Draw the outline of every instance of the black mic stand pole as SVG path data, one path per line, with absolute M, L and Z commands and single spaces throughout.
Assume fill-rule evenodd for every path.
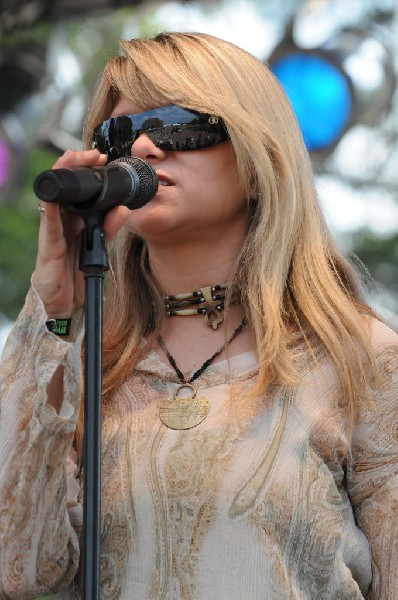
M 154 196 L 158 188 L 158 180 L 154 169 L 142 159 L 131 157 L 123 157 L 111 163 L 122 163 L 114 166 L 123 168 L 97 169 L 99 176 L 92 179 L 93 168 L 88 180 L 80 184 L 86 191 L 75 204 L 64 204 L 66 209 L 81 216 L 85 224 L 82 237 L 79 269 L 84 273 L 85 283 L 85 378 L 83 471 L 84 475 L 83 508 L 83 540 L 81 566 L 81 588 L 83 600 L 100 600 L 100 550 L 101 528 L 101 469 L 102 399 L 102 340 L 103 318 L 103 286 L 104 274 L 109 268 L 109 263 L 103 221 L 106 213 L 115 206 L 114 201 L 119 195 L 120 203 L 132 208 L 140 208 Z M 68 195 L 74 187 L 79 188 L 75 180 L 77 175 L 71 180 L 67 170 L 45 172 L 37 177 L 33 188 L 40 199 L 50 202 L 61 202 L 68 189 Z M 102 190 L 95 203 L 91 203 L 88 196 L 95 195 Z M 110 186 L 110 178 L 114 184 Z
M 83 232 L 81 245 L 80 270 L 84 273 L 85 281 L 85 381 L 84 408 L 84 447 L 83 460 L 84 478 L 83 523 L 82 574 L 81 584 L 83 600 L 99 600 L 100 596 L 101 483 L 102 382 L 102 341 L 103 319 L 103 293 L 104 273 L 109 267 L 105 233 L 102 224 L 102 215 L 89 213 L 84 217 L 86 226 Z

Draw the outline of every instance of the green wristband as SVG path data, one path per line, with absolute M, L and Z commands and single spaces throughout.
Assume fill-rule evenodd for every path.
M 57 318 L 53 318 L 46 321 L 46 325 L 48 330 L 53 333 L 59 336 L 65 337 L 69 336 L 71 323 L 72 318 L 65 318 L 61 319 Z

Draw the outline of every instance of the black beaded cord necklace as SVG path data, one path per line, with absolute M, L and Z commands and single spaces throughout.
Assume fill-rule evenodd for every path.
M 187 379 L 178 367 L 174 358 L 169 352 L 160 336 L 157 339 L 160 346 L 165 353 L 178 378 L 181 383 L 172 399 L 167 399 L 161 402 L 160 407 L 160 419 L 169 429 L 183 430 L 192 428 L 198 425 L 206 418 L 210 407 L 208 399 L 204 397 L 197 398 L 197 388 L 192 384 L 214 360 L 235 338 L 243 329 L 247 323 L 246 316 L 221 347 L 209 358 Z M 189 389 L 189 395 L 180 396 L 180 392 L 185 389 Z

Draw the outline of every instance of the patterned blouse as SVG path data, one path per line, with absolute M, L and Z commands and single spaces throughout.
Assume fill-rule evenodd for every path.
M 172 397 L 179 383 L 173 370 L 152 350 L 117 392 L 110 412 L 104 414 L 103 431 L 101 599 L 134 600 L 397 600 L 398 592 L 398 336 L 383 323 L 372 322 L 373 342 L 381 365 L 383 385 L 374 392 L 373 403 L 363 401 L 352 435 L 348 433 L 341 390 L 329 358 L 319 352 L 317 369 L 303 353 L 301 385 L 293 389 L 272 385 L 264 394 L 248 401 L 246 392 L 256 376 L 256 356 L 249 352 L 212 364 L 198 380 L 200 394 L 208 398 L 211 408 L 204 422 L 192 429 L 180 431 L 167 428 L 159 418 L 159 402 Z M 75 343 L 66 342 L 46 330 L 44 308 L 32 288 L 4 349 L 1 374 L 0 463 L 0 598 L 18 600 L 58 592 L 57 599 L 78 598 L 79 535 L 82 522 L 81 491 L 72 443 L 81 395 L 82 381 L 80 350 L 82 335 L 82 315 L 73 320 Z M 59 364 L 65 365 L 65 397 L 60 415 L 46 403 L 46 386 Z

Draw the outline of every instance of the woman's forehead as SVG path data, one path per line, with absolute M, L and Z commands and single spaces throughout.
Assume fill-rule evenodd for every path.
M 143 112 L 143 108 L 137 105 L 132 101 L 124 96 L 121 96 L 114 107 L 110 116 L 115 117 L 123 115 L 132 114 Z

